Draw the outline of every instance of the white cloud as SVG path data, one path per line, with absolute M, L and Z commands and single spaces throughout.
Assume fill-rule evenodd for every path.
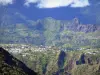
M 89 1 L 87 0 L 26 0 L 25 3 L 26 6 L 29 6 L 30 3 L 36 3 L 37 5 L 37 7 L 42 8 L 50 8 L 61 7 L 65 6 L 78 7 L 84 7 L 89 5 Z
M 72 4 L 71 3 L 71 7 L 82 7 L 89 6 L 90 5 L 88 0 L 79 0 L 81 1 L 78 0 Z
M 13 2 L 13 0 L 0 0 L 0 5 L 6 5 L 14 3 Z
M 29 6 L 30 3 L 37 3 L 41 0 L 26 0 L 24 5 Z

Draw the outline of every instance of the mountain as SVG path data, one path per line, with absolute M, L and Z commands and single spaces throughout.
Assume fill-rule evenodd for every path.
M 7 13 L 5 16 L 5 20 L 4 18 L 0 26 L 0 43 L 17 44 L 31 44 L 39 46 L 41 45 L 46 46 L 56 46 L 60 48 L 60 49 L 71 50 L 77 49 L 83 46 L 94 47 L 100 47 L 100 43 L 99 45 L 100 39 L 100 34 L 99 36 L 100 29 L 100 25 L 92 24 L 82 24 L 78 18 L 75 18 L 71 20 L 57 20 L 53 18 L 49 17 L 35 21 L 27 19 L 25 16 L 17 12 L 15 14 L 14 12 L 12 16 Z M 6 19 L 7 19 L 7 14 L 9 17 L 7 21 Z M 14 18 L 16 19 L 11 19 Z
M 62 51 L 57 48 L 58 47 L 51 46 L 53 47 L 48 46 L 44 47 L 45 46 L 36 46 L 21 44 L 0 44 L 0 47 L 2 47 L 13 55 L 18 59 L 25 63 L 25 64 L 40 75 L 100 75 L 100 48 L 81 48 L 80 50 L 70 51 Z
M 93 19 L 98 20 L 94 18 L 97 17 L 99 17 L 99 4 L 97 5 L 90 6 L 80 10 L 81 16 L 82 17 L 85 19 L 83 21 L 82 18 L 78 18 L 76 17 L 71 20 L 61 20 L 55 19 L 51 17 L 49 17 L 41 19 L 35 20 L 29 20 L 31 19 L 27 18 L 27 15 L 22 14 L 24 13 L 18 12 L 21 11 L 16 8 L 15 9 L 5 6 L 6 7 L 0 6 L 0 10 L 2 10 L 1 14 L 0 15 L 0 43 L 19 44 L 31 44 L 41 46 L 39 45 L 48 46 L 56 46 L 60 48 L 60 49 L 71 50 L 77 49 L 84 46 L 93 47 L 100 47 L 100 43 L 99 45 L 100 39 L 100 33 L 99 35 L 100 29 L 100 25 L 99 23 L 93 24 L 95 23 L 88 24 L 88 22 L 86 21 L 93 21 L 90 19 Z M 98 10 L 98 14 L 94 13 L 94 12 Z M 87 23 L 82 22 L 84 21 L 87 22 Z M 93 3 L 92 0 L 91 3 Z M 86 11 L 87 9 L 87 13 Z M 96 15 L 98 16 L 95 16 Z M 85 17 L 87 18 L 84 18 Z
M 36 75 L 36 73 L 30 69 L 23 63 L 14 57 L 5 50 L 4 49 L 0 47 L 0 75 Z

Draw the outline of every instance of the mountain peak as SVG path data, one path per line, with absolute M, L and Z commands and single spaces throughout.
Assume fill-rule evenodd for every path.
M 73 20 L 74 23 L 78 25 L 79 25 L 79 20 L 76 16 Z

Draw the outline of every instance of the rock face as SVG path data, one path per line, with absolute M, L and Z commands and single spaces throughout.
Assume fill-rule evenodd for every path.
M 25 64 L 15 58 L 2 48 L 0 46 L 0 75 L 38 75 L 36 73 L 27 67 L 26 66 Z
M 86 60 L 85 62 L 85 54 L 82 54 L 79 60 L 77 61 L 76 62 L 77 65 L 81 64 L 85 64 Z
M 79 60 L 77 61 L 76 62 L 77 65 L 86 64 L 92 65 L 96 64 L 100 64 L 100 58 L 98 54 L 96 55 L 95 53 L 95 55 L 91 53 L 91 55 L 83 54 L 81 55 Z
M 77 19 L 79 18 L 75 18 L 70 22 L 68 23 L 70 24 L 64 24 L 64 26 L 63 26 L 65 30 L 69 30 L 79 32 L 84 32 L 88 33 L 89 32 L 93 32 L 100 29 L 97 29 L 97 26 L 95 25 L 89 24 L 83 25 L 85 24 L 80 24 L 79 20 Z
M 63 51 L 61 51 L 59 55 L 58 62 L 58 67 L 61 68 L 64 66 L 65 56 L 66 58 L 66 53 Z

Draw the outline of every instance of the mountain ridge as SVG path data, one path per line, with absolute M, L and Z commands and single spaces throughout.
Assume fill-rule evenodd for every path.
M 49 17 L 49 18 L 40 19 L 36 21 L 28 20 L 24 20 L 27 22 L 25 23 L 19 23 L 3 25 L 0 28 L 0 43 L 9 43 L 14 44 L 12 43 L 26 44 L 24 43 L 29 44 L 38 45 L 42 45 L 46 46 L 46 45 L 50 46 L 55 45 L 53 46 L 58 46 L 60 45 L 62 49 L 65 45 L 66 44 L 70 45 L 71 46 L 70 47 L 74 46 L 78 47 L 73 43 L 79 44 L 79 42 L 82 42 L 82 45 L 80 46 L 90 45 L 91 42 L 92 44 L 92 40 L 98 40 L 100 39 L 99 36 L 100 27 L 99 25 L 87 24 L 81 24 L 81 23 L 78 18 L 74 18 L 74 19 L 69 21 L 65 20 L 65 21 L 53 19 L 54 18 Z M 81 39 L 77 39 L 79 38 L 81 37 Z M 93 35 L 90 34 L 93 33 Z M 97 36 L 98 38 L 98 39 L 96 38 Z M 70 41 L 70 44 L 69 43 Z

